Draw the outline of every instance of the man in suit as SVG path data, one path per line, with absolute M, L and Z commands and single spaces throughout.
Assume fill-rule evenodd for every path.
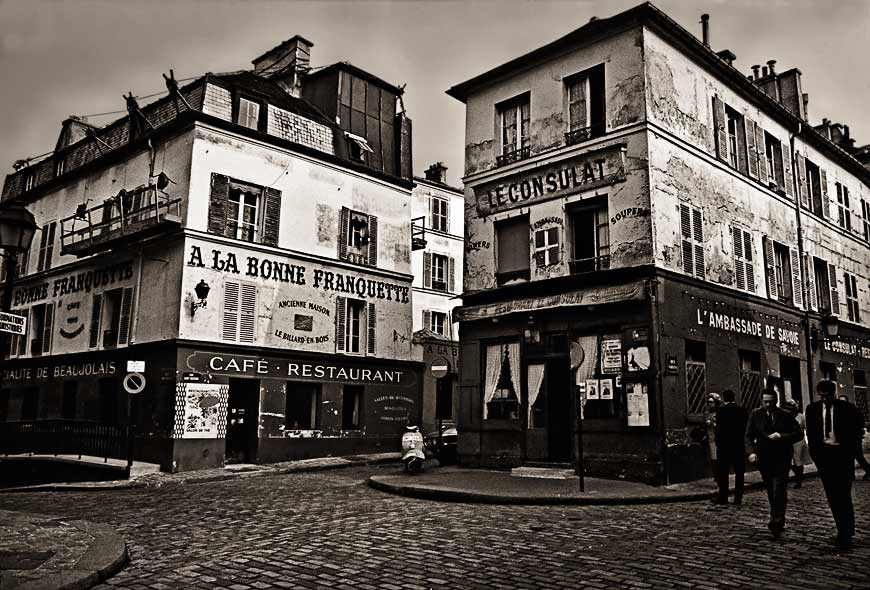
M 836 544 L 842 548 L 851 548 L 855 525 L 851 491 L 854 476 L 854 451 L 860 444 L 862 433 L 862 418 L 857 408 L 847 401 L 836 399 L 836 382 L 821 379 L 816 388 L 820 399 L 808 405 L 805 412 L 808 445 L 811 457 L 816 465 L 823 484 L 825 494 L 837 527 Z
M 786 485 L 792 458 L 793 444 L 799 440 L 802 435 L 800 428 L 792 415 L 777 407 L 778 397 L 777 392 L 770 387 L 762 391 L 762 407 L 755 410 L 749 415 L 745 436 L 745 444 L 750 452 L 748 459 L 750 463 L 757 463 L 767 492 L 770 508 L 770 517 L 768 528 L 775 539 L 780 537 L 784 528 L 787 499 Z
M 748 418 L 748 413 L 746 409 L 735 403 L 735 393 L 728 388 L 721 394 L 724 404 L 718 409 L 716 417 L 715 432 L 719 472 L 717 504 L 727 504 L 729 473 L 733 466 L 735 477 L 735 492 L 733 501 L 734 505 L 741 505 L 744 485 L 745 461 L 746 457 L 744 439 Z

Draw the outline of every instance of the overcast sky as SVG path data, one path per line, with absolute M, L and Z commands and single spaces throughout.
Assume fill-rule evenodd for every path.
M 638 4 L 637 0 L 512 1 L 476 0 L 362 1 L 320 0 L 311 2 L 218 0 L 0 0 L 0 170 L 11 173 L 13 161 L 52 151 L 63 119 L 69 115 L 90 115 L 125 109 L 122 95 L 130 91 L 141 97 L 165 90 L 161 74 L 173 68 L 177 79 L 250 68 L 252 59 L 298 33 L 313 42 L 312 67 L 346 60 L 396 85 L 407 84 L 405 106 L 414 123 L 414 167 L 419 176 L 430 163 L 441 160 L 449 167 L 448 182 L 460 185 L 463 165 L 464 105 L 444 94 L 446 89 L 580 27 L 593 16 L 607 17 Z M 776 59 L 779 72 L 796 66 L 802 70 L 804 91 L 809 93 L 810 121 L 816 123 L 825 117 L 848 124 L 859 145 L 870 143 L 870 0 L 813 1 L 809 0 L 716 0 L 702 1 L 658 0 L 655 4 L 688 30 L 700 37 L 699 15 L 705 11 L 711 15 L 711 43 L 714 50 L 731 49 L 737 56 L 736 67 L 748 74 L 752 65 Z M 106 124 L 122 114 L 88 118 L 92 123 Z

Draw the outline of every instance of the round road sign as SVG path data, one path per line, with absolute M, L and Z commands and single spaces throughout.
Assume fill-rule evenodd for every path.
M 450 369 L 450 365 L 448 360 L 442 357 L 440 357 L 433 360 L 430 368 L 432 376 L 438 379 L 442 378 L 447 375 L 447 374 Z
M 126 375 L 123 380 L 123 388 L 130 394 L 137 394 L 143 391 L 146 385 L 146 380 L 143 374 L 137 372 L 133 372 Z

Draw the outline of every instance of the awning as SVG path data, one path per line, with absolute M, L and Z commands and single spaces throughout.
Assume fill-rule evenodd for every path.
M 538 310 L 569 306 L 598 305 L 623 301 L 642 300 L 646 298 L 645 280 L 638 280 L 627 284 L 603 286 L 549 296 L 515 299 L 497 303 L 473 306 L 464 306 L 453 310 L 458 321 L 470 321 Z

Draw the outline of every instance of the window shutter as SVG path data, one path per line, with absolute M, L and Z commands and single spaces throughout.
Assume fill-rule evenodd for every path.
M 42 337 L 42 353 L 47 354 L 50 352 L 52 341 L 53 324 L 54 314 L 54 307 L 53 303 L 47 303 L 44 307 L 44 325 Z
M 118 345 L 128 344 L 131 319 L 133 292 L 133 287 L 128 287 L 123 289 L 122 293 L 120 313 L 120 319 L 118 329 Z
M 800 205 L 810 210 L 809 195 L 807 184 L 807 177 L 805 159 L 800 153 L 796 152 L 795 155 L 798 171 L 798 189 L 800 197 Z
M 745 120 L 739 122 L 735 122 L 735 127 L 737 158 L 737 167 L 740 172 L 744 174 L 748 174 L 747 163 L 747 140 L 745 130 Z M 753 158 L 756 154 L 752 154 Z
M 743 245 L 742 241 L 743 233 L 741 229 L 732 226 L 733 256 L 735 270 L 736 286 L 738 290 L 746 290 L 746 275 L 744 263 L 742 259 L 743 249 Z
M 432 273 L 432 256 L 431 252 L 424 251 L 424 261 L 423 276 L 424 288 L 431 288 L 432 280 L 431 281 Z
M 20 356 L 26 354 L 27 350 L 27 334 L 23 334 L 25 335 L 18 336 L 18 355 Z M 29 324 L 33 317 L 31 310 L 26 308 L 20 311 L 26 319 L 26 323 Z
M 376 312 L 374 303 L 368 303 L 366 316 L 367 322 L 367 353 L 374 356 L 376 349 Z
M 804 305 L 801 277 L 800 260 L 798 251 L 794 248 L 790 248 L 790 255 L 792 278 L 792 290 L 795 306 L 802 309 Z
M 831 215 L 830 202 L 828 196 L 827 175 L 825 169 L 819 168 L 820 183 L 821 191 L 822 212 L 824 218 L 830 219 Z
M 754 271 L 754 266 L 752 262 L 753 258 L 753 252 L 752 237 L 749 232 L 743 231 L 744 260 L 746 271 L 747 290 L 753 293 L 755 292 Z
M 452 257 L 448 257 L 448 292 L 455 292 L 455 259 Z
M 744 126 L 746 138 L 747 164 L 748 174 L 754 178 L 759 178 L 759 161 L 764 154 L 764 145 L 763 140 L 760 144 L 757 141 L 757 132 L 758 128 L 755 122 L 744 116 Z
M 94 348 L 98 346 L 101 320 L 102 304 L 102 294 L 95 294 L 93 298 L 89 339 L 89 348 Z
M 241 283 L 240 310 L 239 335 L 239 342 L 252 343 L 256 340 L 256 322 L 257 310 L 256 306 L 257 294 L 257 285 Z
M 338 249 L 339 259 L 343 260 L 347 260 L 347 253 L 349 229 L 349 209 L 342 207 L 340 212 L 339 225 L 339 231 L 340 233 L 338 241 Z
M 442 212 L 444 216 L 444 226 L 443 230 L 447 233 L 451 232 L 450 231 L 450 201 L 446 199 L 442 201 Z
M 43 227 L 41 231 L 40 244 L 38 256 L 37 271 L 39 272 L 46 269 L 45 263 L 46 259 L 46 250 L 48 238 L 48 227 Z
M 763 128 L 756 123 L 753 132 L 755 136 L 755 141 L 757 154 L 758 168 L 758 178 L 766 187 L 771 179 L 775 179 L 774 170 L 767 170 L 766 147 L 765 136 Z
M 697 209 L 692 209 L 694 239 L 695 243 L 694 247 L 695 249 L 694 257 L 695 267 L 695 276 L 702 279 L 705 277 L 703 226 L 701 211 Z
M 779 294 L 777 289 L 775 263 L 773 244 L 772 240 L 768 236 L 763 236 L 763 251 L 766 274 L 768 295 L 770 299 L 778 300 Z
M 694 251 L 691 239 L 692 234 L 691 225 L 691 214 L 688 206 L 680 204 L 681 227 L 682 241 L 683 269 L 687 274 L 692 275 L 694 271 Z
M 209 206 L 208 228 L 208 232 L 219 235 L 225 235 L 227 223 L 226 218 L 228 206 L 229 186 L 228 177 L 216 173 L 212 173 L 211 178 L 211 190 Z
M 839 293 L 837 285 L 836 267 L 832 264 L 828 264 L 828 268 L 831 300 L 831 314 L 839 316 L 840 314 L 840 308 Z
M 378 247 L 378 217 L 369 214 L 368 219 L 369 242 L 368 243 L 368 266 L 377 267 Z
M 812 257 L 806 253 L 805 258 L 806 278 L 808 301 L 808 305 L 810 309 L 815 311 L 818 310 L 818 295 L 816 290 L 814 266 Z
M 281 191 L 267 187 L 265 190 L 265 198 L 262 233 L 262 243 L 269 246 L 278 246 L 281 206 Z
M 222 339 L 229 341 L 236 341 L 238 337 L 239 309 L 240 283 L 231 281 L 226 281 L 224 287 L 224 295 L 222 325 Z
M 783 168 L 783 177 L 784 189 L 787 195 L 794 197 L 794 190 L 792 182 L 794 173 L 792 167 L 790 156 L 790 149 L 788 143 L 784 143 L 781 145 Z
M 717 157 L 722 161 L 727 163 L 729 161 L 728 157 L 727 142 L 727 130 L 725 126 L 725 111 L 724 102 L 717 96 L 713 96 L 713 118 Z
M 49 269 L 51 267 L 56 230 L 57 223 L 54 222 L 48 225 L 48 238 L 46 248 L 44 263 L 44 269 Z
M 431 322 L 431 310 L 423 310 L 423 329 L 430 330 L 432 329 Z
M 336 336 L 335 334 L 336 348 L 336 352 L 345 352 L 346 348 L 345 337 L 345 328 L 346 318 L 347 302 L 345 297 L 339 296 L 336 299 Z

